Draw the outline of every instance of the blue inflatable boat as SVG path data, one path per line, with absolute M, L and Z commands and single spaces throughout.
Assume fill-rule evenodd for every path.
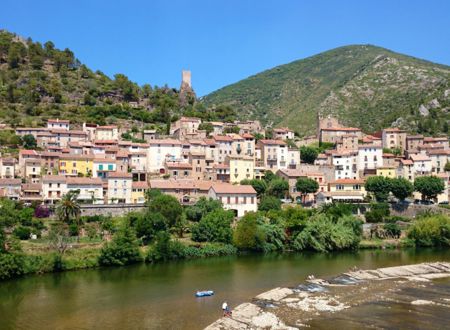
M 197 291 L 195 294 L 196 297 L 205 297 L 214 295 L 214 291 L 210 290 L 206 291 Z

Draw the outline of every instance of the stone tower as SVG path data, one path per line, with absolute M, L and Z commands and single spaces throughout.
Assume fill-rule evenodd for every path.
M 182 87 L 185 86 L 191 89 L 192 89 L 191 80 L 191 74 L 190 70 L 182 70 Z
M 196 97 L 195 93 L 192 88 L 191 81 L 191 71 L 187 70 L 182 70 L 182 79 L 179 96 L 180 100 L 180 104 L 183 106 L 189 104 L 193 105 L 196 99 Z

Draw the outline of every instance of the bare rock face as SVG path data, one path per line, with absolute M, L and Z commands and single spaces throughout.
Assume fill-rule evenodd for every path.
M 419 110 L 420 114 L 425 117 L 427 117 L 429 115 L 429 111 L 427 107 L 426 107 L 422 104 L 421 106 L 420 104 Z

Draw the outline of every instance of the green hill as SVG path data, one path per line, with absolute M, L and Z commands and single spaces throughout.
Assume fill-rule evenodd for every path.
M 12 125 L 40 126 L 49 118 L 60 118 L 69 119 L 76 124 L 85 121 L 101 124 L 108 123 L 122 123 L 127 126 L 136 123 L 159 123 L 163 125 L 187 108 L 192 107 L 195 98 L 187 98 L 187 104 L 181 104 L 178 90 L 167 87 L 153 87 L 147 84 L 140 87 L 122 74 L 117 74 L 111 78 L 99 71 L 94 72 L 79 61 L 70 49 L 58 50 L 50 40 L 43 45 L 30 39 L 25 39 L 7 31 L 0 30 L 0 122 Z
M 302 135 L 313 133 L 315 128 L 317 115 L 331 114 L 338 117 L 345 124 L 360 127 L 369 132 L 392 125 L 427 134 L 434 134 L 438 132 L 448 132 L 448 122 L 450 118 L 450 67 L 429 62 L 370 45 L 352 45 L 338 48 L 304 59 L 270 69 L 220 89 L 204 97 L 202 101 L 206 106 L 231 105 L 243 119 L 258 119 L 267 124 L 287 126 L 297 131 Z

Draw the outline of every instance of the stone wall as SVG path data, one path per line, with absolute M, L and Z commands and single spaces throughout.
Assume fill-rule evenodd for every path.
M 116 216 L 121 216 L 134 211 L 141 211 L 145 209 L 145 204 L 109 204 L 107 205 L 81 205 L 81 215 L 84 216 L 102 215 L 107 216 L 107 215 Z

